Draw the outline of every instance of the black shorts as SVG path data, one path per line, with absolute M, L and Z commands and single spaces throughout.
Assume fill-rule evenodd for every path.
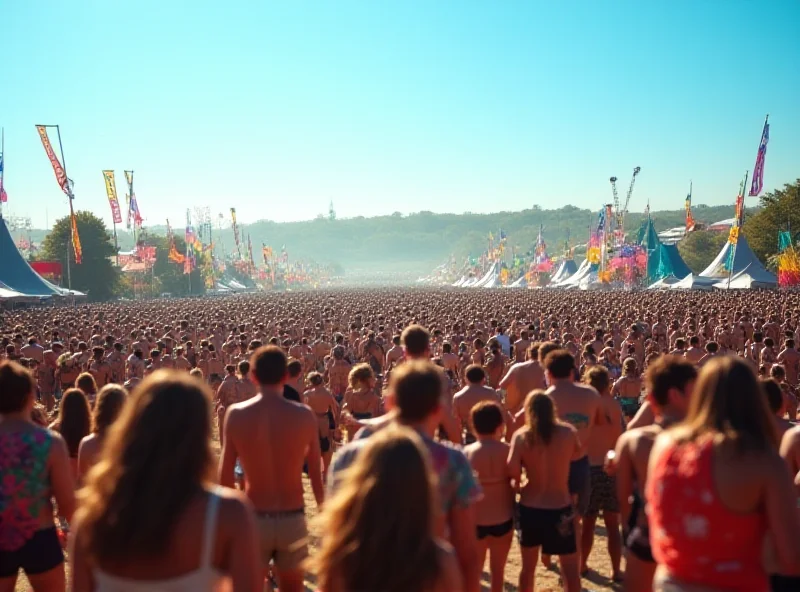
M 800 576 L 787 576 L 774 574 L 769 576 L 771 592 L 797 592 L 800 588 Z
M 592 516 L 596 516 L 603 512 L 617 513 L 620 511 L 618 499 L 616 493 L 616 481 L 614 477 L 608 475 L 602 466 L 592 466 L 590 469 L 590 479 L 591 491 L 585 515 Z
M 655 563 L 649 539 L 649 528 L 643 528 L 640 526 L 635 526 L 628 535 L 625 540 L 625 546 L 631 554 L 641 561 L 649 563 Z
M 574 523 L 574 510 L 572 506 L 556 509 L 539 509 L 518 505 L 518 521 L 517 528 L 520 547 L 542 547 L 542 553 L 556 556 L 573 554 L 577 551 Z
M 0 578 L 15 577 L 21 568 L 26 574 L 37 575 L 50 571 L 63 563 L 64 557 L 60 541 L 55 527 L 39 530 L 20 548 L 14 551 L 0 551 Z
M 477 525 L 477 537 L 479 540 L 490 537 L 500 538 L 512 531 L 514 525 L 512 518 L 506 522 L 494 525 L 490 525 L 486 526 L 482 525 Z
M 576 505 L 576 510 L 580 516 L 585 515 L 588 506 L 591 489 L 590 466 L 588 456 L 585 456 L 570 463 L 570 467 L 568 481 L 568 486 L 570 494 L 577 496 Z

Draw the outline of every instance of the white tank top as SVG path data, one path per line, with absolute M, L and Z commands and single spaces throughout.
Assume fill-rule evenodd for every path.
M 97 587 L 95 592 L 204 592 L 217 590 L 226 579 L 222 573 L 214 567 L 211 563 L 219 503 L 220 497 L 216 489 L 209 494 L 204 524 L 203 539 L 200 565 L 197 569 L 184 575 L 164 580 L 135 580 L 118 577 L 95 569 L 93 573 Z

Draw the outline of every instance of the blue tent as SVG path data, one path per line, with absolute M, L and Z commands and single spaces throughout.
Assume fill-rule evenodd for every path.
M 61 289 L 46 281 L 30 267 L 17 248 L 4 219 L 0 215 L 0 282 L 9 288 L 25 296 L 45 297 L 66 295 L 67 291 Z

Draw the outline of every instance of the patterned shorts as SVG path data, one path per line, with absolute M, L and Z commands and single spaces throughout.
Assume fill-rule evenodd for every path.
M 598 516 L 601 512 L 620 512 L 618 500 L 616 493 L 616 482 L 615 477 L 609 476 L 604 470 L 602 466 L 590 466 L 590 477 L 591 491 L 586 515 L 593 516 Z

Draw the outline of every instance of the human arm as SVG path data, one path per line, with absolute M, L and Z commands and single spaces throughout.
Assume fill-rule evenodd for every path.
M 234 434 L 236 430 L 235 426 L 238 419 L 238 413 L 234 406 L 227 409 L 224 420 L 223 438 L 223 442 L 218 471 L 218 481 L 223 487 L 235 488 L 235 475 L 234 473 L 236 461 L 238 454 L 231 435 L 232 431 L 230 427 L 234 427 Z
M 222 501 L 225 506 L 221 512 L 225 517 L 224 526 L 227 532 L 228 542 L 224 559 L 224 571 L 230 575 L 233 590 L 254 591 L 261 590 L 263 580 L 263 574 L 259 552 L 260 546 L 258 538 L 255 519 L 251 505 L 243 495 L 237 495 L 237 499 L 226 499 Z
M 469 462 L 463 453 L 459 453 L 454 459 L 455 496 L 450 506 L 447 516 L 450 540 L 454 548 L 463 581 L 462 589 L 468 592 L 479 592 L 482 567 L 478 553 L 475 519 L 475 503 L 482 494 Z
M 312 411 L 308 408 L 306 421 L 307 431 L 309 435 L 307 452 L 306 457 L 309 478 L 311 482 L 312 490 L 319 510 L 324 502 L 324 489 L 322 479 L 322 474 L 321 451 L 319 439 L 319 431 L 316 419 Z
M 92 592 L 95 588 L 95 583 L 90 566 L 85 556 L 83 545 L 82 527 L 79 523 L 74 525 L 72 535 L 70 538 L 68 555 L 69 559 L 69 577 L 67 589 L 73 592 Z
M 764 503 L 766 510 L 767 523 L 774 545 L 777 557 L 782 569 L 780 573 L 797 573 L 800 568 L 800 519 L 796 510 L 788 510 L 797 506 L 797 497 L 792 476 L 786 471 L 783 461 L 777 456 L 769 453 L 768 460 L 762 465 L 766 474 L 764 486 Z
M 620 510 L 621 522 L 623 526 L 627 525 L 631 511 L 631 504 L 629 499 L 633 492 L 633 467 L 632 460 L 628 446 L 628 439 L 625 434 L 618 439 L 615 451 L 615 460 L 612 471 L 616 479 L 616 493 Z
M 800 427 L 794 427 L 786 432 L 782 438 L 780 446 L 780 455 L 783 459 L 788 467 L 790 476 L 796 475 L 800 469 Z
M 630 430 L 654 424 L 655 418 L 654 411 L 649 401 L 645 401 L 637 412 L 633 419 L 627 424 L 627 429 Z
M 500 381 L 498 385 L 499 389 L 507 390 L 510 384 L 513 383 L 516 366 L 512 365 L 507 371 L 503 377 Z
M 53 433 L 51 449 L 48 460 L 50 485 L 58 507 L 58 513 L 68 521 L 72 519 L 75 508 L 75 486 L 68 450 L 65 442 L 61 435 Z
M 517 493 L 520 489 L 520 485 L 522 472 L 522 463 L 521 459 L 523 442 L 524 436 L 518 430 L 511 438 L 511 443 L 507 463 L 508 474 L 512 482 L 512 486 Z

